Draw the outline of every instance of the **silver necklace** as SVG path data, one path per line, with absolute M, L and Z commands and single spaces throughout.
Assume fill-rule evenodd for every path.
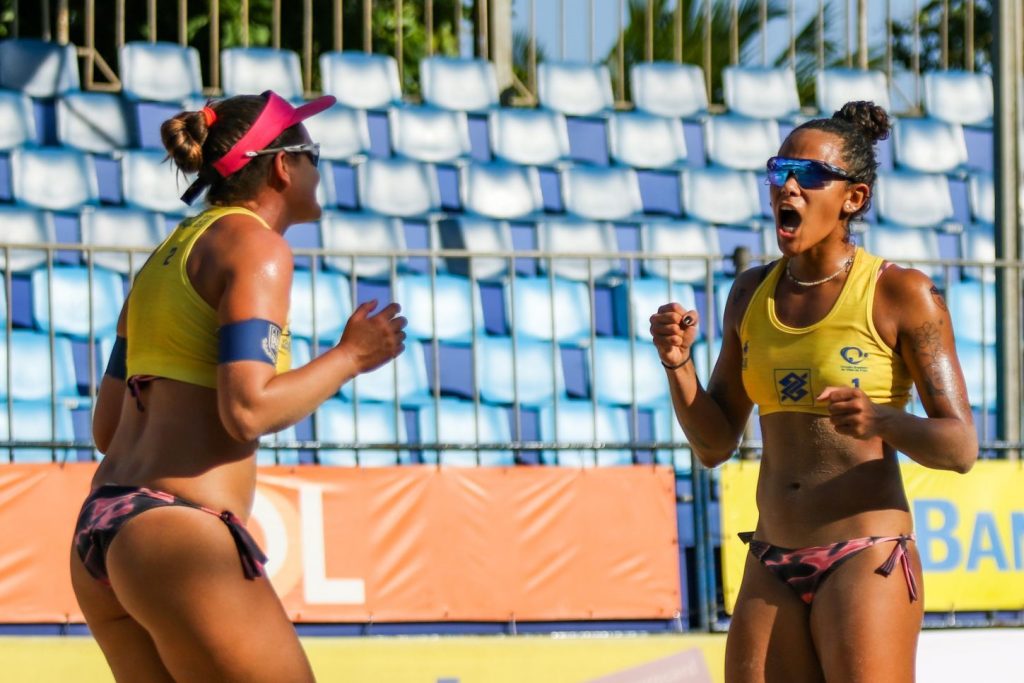
M 793 275 L 791 271 L 791 260 L 787 261 L 786 266 L 786 273 L 788 278 L 795 284 L 802 287 L 814 287 L 828 282 L 836 278 L 850 267 L 854 259 L 852 254 L 840 265 L 839 269 L 832 274 L 819 280 L 811 281 L 800 280 Z

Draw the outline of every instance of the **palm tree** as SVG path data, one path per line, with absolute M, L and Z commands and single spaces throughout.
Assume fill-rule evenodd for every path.
M 930 0 L 920 10 L 917 17 L 920 36 L 920 67 L 922 71 L 942 70 L 941 55 L 942 0 Z M 975 67 L 979 70 L 992 72 L 993 28 L 993 2 L 989 0 L 978 0 L 975 4 L 974 25 L 974 51 Z M 951 68 L 964 68 L 966 64 L 966 39 L 967 3 L 951 3 L 948 20 L 948 63 Z M 913 57 L 917 48 L 914 38 L 913 18 L 904 22 L 895 22 L 893 28 L 893 58 L 895 63 L 908 70 L 913 70 Z

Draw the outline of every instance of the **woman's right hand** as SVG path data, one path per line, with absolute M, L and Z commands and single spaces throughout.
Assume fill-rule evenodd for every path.
M 659 307 L 658 311 L 650 317 L 651 326 L 650 330 L 662 362 L 669 366 L 676 366 L 690 359 L 691 350 L 698 334 L 699 313 L 695 310 L 685 310 L 679 303 L 669 303 Z
M 359 305 L 347 322 L 338 346 L 349 354 L 359 373 L 366 373 L 377 368 L 401 354 L 405 348 L 406 333 L 403 331 L 407 324 L 407 318 L 398 315 L 401 309 L 399 304 L 391 303 L 376 314 L 370 315 L 378 303 L 375 299 Z

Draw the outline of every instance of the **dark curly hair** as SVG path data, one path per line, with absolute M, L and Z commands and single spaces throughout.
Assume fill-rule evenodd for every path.
M 161 125 L 161 138 L 168 155 L 183 173 L 197 173 L 211 183 L 206 199 L 209 205 L 228 205 L 253 197 L 265 179 L 273 157 L 268 155 L 253 158 L 243 168 L 226 178 L 222 178 L 212 165 L 240 140 L 256 120 L 267 103 L 267 98 L 261 95 L 240 95 L 208 103 L 216 115 L 216 120 L 208 127 L 203 111 L 181 112 Z M 303 139 L 298 123 L 284 131 L 267 146 L 282 146 L 302 143 Z
M 864 205 L 850 218 L 859 218 L 869 209 L 878 167 L 875 151 L 875 142 L 888 138 L 891 128 L 891 121 L 885 109 L 869 101 L 852 101 L 847 103 L 830 118 L 813 119 L 802 124 L 793 130 L 790 136 L 802 130 L 818 130 L 836 135 L 843 141 L 841 153 L 845 168 L 851 177 L 850 182 L 864 183 L 868 185 L 871 191 Z

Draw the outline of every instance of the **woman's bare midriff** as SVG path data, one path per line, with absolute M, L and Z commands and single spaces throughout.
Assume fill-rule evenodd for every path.
M 912 521 L 895 452 L 879 438 L 860 440 L 838 434 L 827 417 L 807 413 L 783 412 L 761 417 L 763 448 L 757 492 L 759 516 L 756 538 L 779 546 L 793 548 L 817 546 L 858 537 L 899 535 L 912 532 Z
M 250 513 L 255 489 L 256 470 L 255 453 L 257 442 L 242 443 L 232 438 L 224 429 L 219 415 L 216 390 L 167 379 L 156 379 L 144 385 L 140 395 L 144 410 L 139 410 L 134 397 L 126 390 L 118 427 L 107 453 L 94 476 L 93 485 L 114 484 L 144 486 L 174 494 L 215 510 L 229 510 L 246 521 Z

